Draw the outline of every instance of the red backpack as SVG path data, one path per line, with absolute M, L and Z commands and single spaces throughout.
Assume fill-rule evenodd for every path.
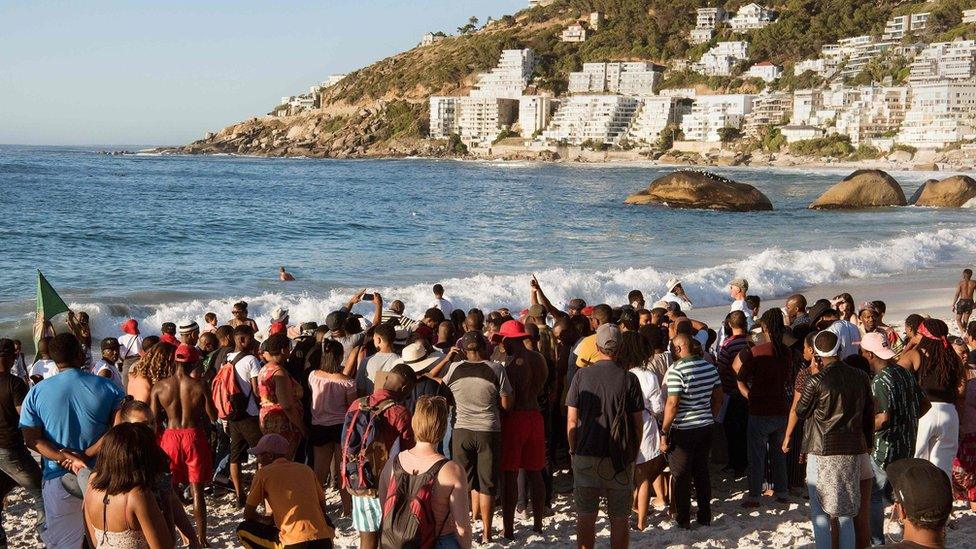
M 219 418 L 225 420 L 238 420 L 247 417 L 247 409 L 252 396 L 243 392 L 238 384 L 235 369 L 236 363 L 249 354 L 245 352 L 239 352 L 233 360 L 224 363 L 217 372 L 212 383 L 212 397 Z
M 381 539 L 380 547 L 395 547 L 407 549 L 416 549 L 432 547 L 443 525 L 437 525 L 434 517 L 432 503 L 434 484 L 441 469 L 449 460 L 441 459 L 423 473 L 415 475 L 409 474 L 402 468 L 399 459 L 395 459 L 392 474 L 385 499 L 382 506 Z

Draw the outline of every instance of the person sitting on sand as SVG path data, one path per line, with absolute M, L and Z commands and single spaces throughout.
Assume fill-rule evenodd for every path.
M 904 526 L 903 541 L 896 543 L 882 545 L 877 549 L 940 549 L 946 547 L 946 527 L 952 508 L 952 492 L 948 478 L 936 467 L 927 461 L 914 458 L 906 458 L 891 464 L 887 470 L 893 491 L 895 521 Z
M 973 298 L 976 291 L 976 281 L 972 281 L 973 271 L 967 268 L 963 271 L 962 276 L 957 285 L 956 291 L 953 298 L 952 312 L 954 312 L 956 317 L 956 323 L 960 333 L 965 333 L 966 327 L 968 323 L 974 307 L 974 302 Z
M 286 271 L 284 266 L 279 267 L 279 281 L 294 281 L 295 277 L 290 273 Z
M 175 352 L 175 364 L 171 375 L 161 380 L 153 386 L 150 399 L 151 409 L 154 417 L 167 417 L 167 428 L 161 431 L 159 445 L 169 458 L 174 484 L 190 483 L 198 539 L 201 546 L 208 547 L 206 529 L 206 505 L 203 492 L 204 486 L 212 480 L 213 470 L 213 458 L 206 433 L 206 426 L 216 420 L 216 410 L 211 398 L 211 392 L 206 383 L 189 376 L 199 363 L 199 350 L 183 343 Z

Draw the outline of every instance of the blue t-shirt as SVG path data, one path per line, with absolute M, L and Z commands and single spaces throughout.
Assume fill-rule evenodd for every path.
M 22 405 L 20 420 L 20 428 L 42 428 L 46 437 L 57 446 L 82 451 L 92 445 L 111 427 L 115 413 L 125 398 L 125 393 L 109 379 L 74 369 L 66 369 L 59 374 L 43 381 L 30 389 Z M 43 480 L 57 479 L 68 472 L 55 462 L 43 458 Z

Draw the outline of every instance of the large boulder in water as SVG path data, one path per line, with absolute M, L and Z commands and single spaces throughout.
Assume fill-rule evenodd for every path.
M 656 179 L 647 189 L 631 195 L 626 199 L 625 204 L 660 204 L 678 208 L 707 209 L 723 211 L 736 211 L 741 212 L 773 209 L 771 202 L 765 195 L 751 185 L 736 182 L 708 172 L 687 170 L 680 170 Z
M 920 206 L 955 208 L 961 207 L 967 202 L 976 197 L 976 181 L 972 177 L 957 175 L 938 181 L 932 180 L 925 182 L 913 204 Z
M 904 193 L 897 181 L 884 171 L 876 170 L 857 170 L 840 182 L 831 187 L 809 206 L 812 209 L 857 209 L 908 205 Z

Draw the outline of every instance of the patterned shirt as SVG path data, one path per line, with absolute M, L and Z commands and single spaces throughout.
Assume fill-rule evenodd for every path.
M 894 461 L 914 455 L 919 411 L 923 395 L 912 374 L 907 370 L 895 364 L 889 364 L 874 376 L 872 384 L 872 391 L 877 403 L 875 413 L 888 412 L 889 418 L 884 428 L 875 432 L 873 456 L 876 463 L 885 467 Z
M 671 428 L 680 429 L 692 429 L 710 425 L 714 423 L 711 407 L 711 397 L 713 389 L 721 384 L 716 367 L 701 357 L 685 357 L 674 362 L 666 375 L 667 396 L 680 396 L 677 414 Z

